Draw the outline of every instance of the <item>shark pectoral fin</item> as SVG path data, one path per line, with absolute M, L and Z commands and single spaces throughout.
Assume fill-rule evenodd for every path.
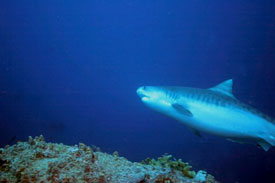
M 171 106 L 179 112 L 187 116 L 192 117 L 193 115 L 190 111 L 183 106 L 177 103 L 173 103 L 175 104 L 171 104 L 173 105 Z

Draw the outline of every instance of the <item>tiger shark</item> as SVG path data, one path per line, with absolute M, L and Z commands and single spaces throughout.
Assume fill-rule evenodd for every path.
M 229 79 L 211 88 L 205 89 L 182 87 L 142 86 L 137 89 L 137 93 L 145 105 L 159 112 L 175 119 L 186 125 L 188 127 L 198 135 L 200 136 L 200 132 L 205 132 L 210 134 L 224 137 L 229 140 L 242 143 L 249 143 L 257 145 L 261 147 L 266 151 L 268 151 L 270 147 L 275 145 L 275 124 L 274 120 L 250 106 L 243 103 L 237 99 L 235 97 L 232 93 L 232 88 L 233 80 Z

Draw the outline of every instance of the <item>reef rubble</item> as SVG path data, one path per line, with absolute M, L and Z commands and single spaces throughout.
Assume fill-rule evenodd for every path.
M 28 142 L 18 142 L 11 146 L 6 146 L 0 149 L 0 183 L 14 183 L 18 182 L 23 183 L 94 183 L 217 183 L 214 177 L 204 171 L 193 172 L 190 165 L 179 160 L 172 159 L 172 155 L 164 155 L 156 160 L 148 158 L 141 163 L 128 161 L 127 159 L 119 156 L 117 152 L 110 154 L 104 153 L 99 151 L 95 148 L 89 147 L 82 143 L 78 145 L 72 146 L 62 144 L 50 143 L 46 143 L 42 135 L 36 138 L 29 137 Z

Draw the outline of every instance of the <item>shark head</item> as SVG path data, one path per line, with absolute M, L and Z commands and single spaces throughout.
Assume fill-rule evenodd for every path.
M 171 107 L 172 103 L 173 105 L 174 99 L 170 96 L 168 95 L 167 90 L 164 89 L 164 88 L 152 86 L 142 86 L 137 89 L 137 93 L 141 99 L 143 103 L 149 107 L 162 113 L 167 113 Z
M 171 87 L 167 87 L 147 86 L 142 86 L 137 89 L 137 93 L 140 97 L 143 103 L 154 110 L 169 116 L 177 119 L 185 117 L 192 117 L 192 113 L 188 110 L 188 106 L 185 103 L 184 97 L 179 93 L 175 91 L 175 88 Z

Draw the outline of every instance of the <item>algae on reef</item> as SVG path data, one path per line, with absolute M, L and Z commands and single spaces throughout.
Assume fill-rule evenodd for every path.
M 172 160 L 172 155 L 167 155 L 167 154 L 160 157 L 157 160 L 148 158 L 141 162 L 144 164 L 147 164 L 157 166 L 155 165 L 160 166 L 170 168 L 174 170 L 181 171 L 185 177 L 193 178 L 196 176 L 196 172 L 191 170 L 192 166 L 191 167 L 188 163 L 182 162 L 182 160 L 181 159 L 175 160 L 177 159 Z
M 45 183 L 49 182 L 54 183 L 137 183 L 192 183 L 198 183 L 202 182 L 215 183 L 214 177 L 202 171 L 196 172 L 190 170 L 191 166 L 187 163 L 185 163 L 180 160 L 171 160 L 172 156 L 168 155 L 158 158 L 158 160 L 150 159 L 146 159 L 143 163 L 131 162 L 124 158 L 119 156 L 117 152 L 112 155 L 98 151 L 81 143 L 79 145 L 71 146 L 53 143 L 46 143 L 42 135 L 34 138 L 30 137 L 28 142 L 19 142 L 12 146 L 7 146 L 4 148 L 0 148 L 0 182 L 15 183 L 15 182 L 30 183 L 37 183 L 35 182 Z

